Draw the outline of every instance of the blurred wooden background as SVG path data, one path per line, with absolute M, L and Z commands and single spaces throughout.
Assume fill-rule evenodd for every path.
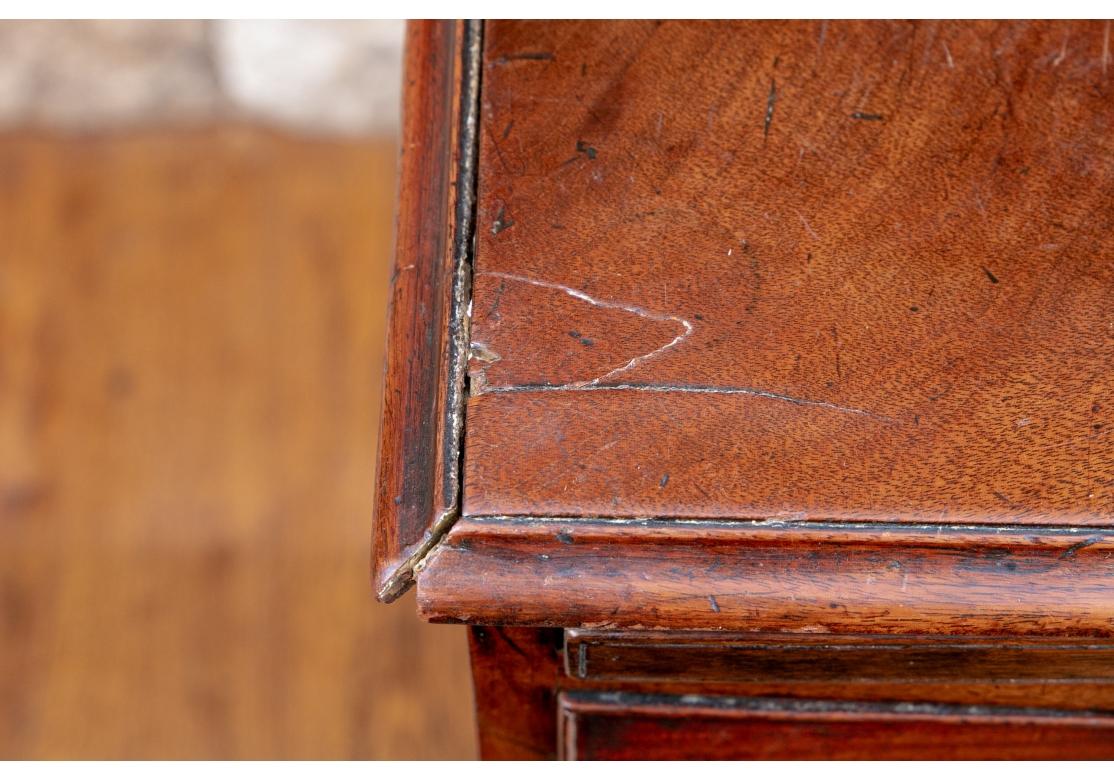
M 10 132 L 0 137 L 0 758 L 469 758 L 475 754 L 464 629 L 420 624 L 411 598 L 387 608 L 373 603 L 367 571 L 388 258 L 392 234 L 395 148 L 392 140 L 307 140 L 242 125 L 184 130 L 145 130 L 76 137 Z

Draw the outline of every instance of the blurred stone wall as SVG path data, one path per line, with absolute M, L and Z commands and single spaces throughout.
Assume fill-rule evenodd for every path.
M 397 126 L 403 21 L 132 21 L 0 21 L 0 129 L 32 126 L 79 132 L 157 125 L 237 120 L 257 121 L 306 133 L 338 135 L 379 135 L 393 132 Z

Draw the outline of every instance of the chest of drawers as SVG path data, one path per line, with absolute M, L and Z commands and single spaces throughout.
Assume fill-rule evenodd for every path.
M 417 23 L 409 27 L 398 227 L 374 538 L 375 589 L 387 601 L 415 582 L 424 618 L 470 624 L 482 752 L 486 757 L 955 758 L 1114 758 L 1114 70 L 1104 23 L 869 23 L 527 22 Z

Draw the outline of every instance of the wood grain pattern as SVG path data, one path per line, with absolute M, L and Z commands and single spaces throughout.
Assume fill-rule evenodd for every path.
M 0 638 L 0 759 L 466 759 L 475 755 L 464 630 L 424 625 L 409 597 L 392 610 L 375 604 L 368 589 L 367 542 L 390 254 L 396 149 L 391 139 L 332 142 L 301 139 L 251 128 L 217 128 L 75 137 L 0 135 Z
M 388 316 L 388 346 L 384 382 L 373 550 L 373 581 L 380 600 L 391 601 L 403 592 L 412 581 L 412 565 L 457 515 L 459 500 L 459 447 L 467 324 L 464 320 L 469 292 L 468 254 L 472 207 L 472 167 L 475 84 L 472 73 L 478 44 L 478 26 L 452 21 L 409 22 L 406 43 L 406 65 L 395 257 Z
M 473 632 L 473 663 L 485 756 L 548 756 L 555 725 L 567 757 L 1110 757 L 1114 686 L 1106 670 L 1114 624 L 1114 371 L 1114 123 L 1108 24 L 1044 22 L 872 23 L 495 22 L 485 25 L 461 518 L 417 566 L 419 612 L 431 620 L 522 627 Z M 552 635 L 537 627 L 591 629 L 599 644 L 571 633 L 574 675 L 559 676 Z
M 687 629 L 821 633 L 951 634 L 1013 636 L 1114 636 L 1114 533 L 1108 529 L 1001 528 L 854 524 L 633 521 L 490 518 L 460 520 L 426 563 L 418 584 L 420 613 L 432 620 L 596 628 Z
M 661 680 L 683 682 L 825 682 L 834 685 L 846 682 L 950 682 L 1003 683 L 1029 682 L 1114 683 L 1114 641 L 1033 638 L 1025 641 L 978 637 L 749 634 L 718 632 L 672 632 L 567 630 L 564 661 L 567 674 L 584 680 Z
M 562 757 L 571 760 L 652 760 L 656 759 L 779 760 L 798 759 L 829 760 L 1045 760 L 1065 758 L 1108 760 L 1114 756 L 1114 717 L 1107 714 L 1060 713 L 1055 711 L 904 705 L 861 705 L 783 700 L 736 699 L 716 697 L 676 697 L 571 692 L 560 695 Z
M 561 632 L 548 628 L 472 626 L 470 638 L 482 758 L 489 759 L 618 758 L 910 758 L 943 758 L 980 753 L 983 757 L 1078 758 L 1110 751 L 1109 723 L 1114 709 L 1114 684 L 1021 680 L 992 682 L 955 679 L 913 683 L 891 680 L 800 680 L 789 682 L 731 682 L 685 679 L 679 675 L 664 679 L 600 679 L 561 674 Z M 747 712 L 722 713 L 724 700 L 763 709 L 758 722 L 747 722 Z M 782 637 L 788 647 L 802 642 L 802 637 Z M 1065 724 L 1085 724 L 1083 730 L 1062 730 Z M 671 634 L 670 642 L 685 642 L 684 635 Z M 628 640 L 629 634 L 610 637 L 616 642 Z
M 489 24 L 485 44 L 471 383 L 464 476 L 464 514 L 822 520 L 1108 526 L 1114 523 L 1114 331 L 1109 308 L 1114 296 L 1114 78 L 1103 23 L 873 23 L 499 22 Z
M 487 760 L 550 760 L 557 758 L 557 697 L 563 678 L 561 661 L 563 636 L 559 629 L 473 626 L 468 628 L 481 759 Z

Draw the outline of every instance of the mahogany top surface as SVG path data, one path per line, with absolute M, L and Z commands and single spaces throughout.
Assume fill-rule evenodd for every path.
M 1114 519 L 1114 68 L 1105 23 L 541 23 L 497 21 L 484 28 L 469 400 L 466 411 L 464 515 L 842 519 L 1103 525 Z

